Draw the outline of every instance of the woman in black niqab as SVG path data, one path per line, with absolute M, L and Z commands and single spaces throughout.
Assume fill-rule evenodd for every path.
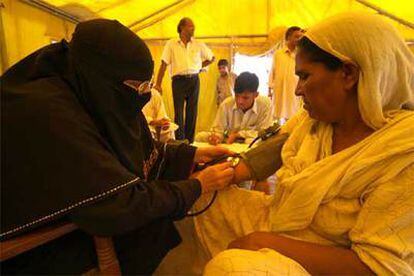
M 193 179 L 187 179 L 190 174 L 196 148 L 187 145 L 167 146 L 153 142 L 141 109 L 149 99 L 150 94 L 140 94 L 123 83 L 125 80 L 150 81 L 153 71 L 153 61 L 148 48 L 134 33 L 116 21 L 98 19 L 78 24 L 70 44 L 65 41 L 44 47 L 24 59 L 8 70 L 1 78 L 2 131 L 1 136 L 2 155 L 1 216 L 1 239 L 5 239 L 59 219 L 74 221 L 82 230 L 92 234 L 113 236 L 123 274 L 152 273 L 167 251 L 179 243 L 180 238 L 171 221 L 183 217 L 201 193 L 200 181 Z M 7 273 L 81 273 L 94 262 L 92 239 L 79 231 L 30 253 L 2 263 L 2 272 Z
M 75 72 L 72 76 L 76 78 L 73 82 L 78 84 L 74 91 L 80 102 L 86 108 L 101 132 L 109 142 L 112 149 L 123 165 L 136 175 L 142 175 L 141 167 L 143 154 L 141 149 L 146 148 L 151 149 L 153 146 L 144 120 L 137 120 L 142 116 L 141 109 L 149 101 L 150 93 L 141 95 L 123 83 L 126 80 L 150 81 L 153 71 L 153 62 L 148 47 L 134 33 L 117 22 L 113 21 L 103 24 L 104 20 L 95 20 L 86 24 L 80 24 L 71 41 L 69 58 Z M 144 123 L 138 126 L 137 122 Z M 139 132 L 145 132 L 144 136 Z

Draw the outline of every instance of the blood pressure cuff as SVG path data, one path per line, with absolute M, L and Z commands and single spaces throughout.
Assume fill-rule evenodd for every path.
M 240 154 L 241 155 L 249 169 L 252 177 L 252 179 L 260 181 L 264 180 L 273 174 L 282 166 L 281 151 L 283 146 L 289 135 L 286 133 L 276 135 L 262 142 L 257 146 L 248 151 Z

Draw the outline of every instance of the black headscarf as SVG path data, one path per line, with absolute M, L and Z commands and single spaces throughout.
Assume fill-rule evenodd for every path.
M 66 41 L 44 47 L 26 58 L 11 68 L 1 77 L 2 117 L 2 137 L 1 237 L 6 237 L 61 216 L 73 209 L 115 193 L 121 189 L 135 184 L 144 177 L 143 165 L 154 151 L 152 139 L 141 110 L 149 99 L 150 95 L 141 96 L 134 90 L 123 84 L 124 80 L 150 81 L 153 71 L 153 63 L 151 55 L 144 42 L 131 31 L 116 21 L 98 19 L 78 24 L 69 45 Z
M 144 96 L 140 95 L 134 90 L 122 83 L 126 80 L 135 80 L 146 81 L 150 80 L 153 72 L 153 62 L 148 47 L 133 32 L 116 21 L 98 19 L 78 25 L 69 46 L 70 50 L 69 54 L 71 63 L 76 74 L 74 83 L 79 85 L 73 89 L 79 100 L 86 108 L 101 132 L 109 142 L 122 164 L 137 175 L 141 173 L 137 167 L 142 163 L 142 153 L 135 150 L 140 143 L 144 142 L 147 146 L 151 144 L 151 140 L 141 141 L 138 129 L 147 130 L 145 120 L 137 120 L 137 116 L 142 116 L 140 110 L 149 101 L 150 93 Z M 136 122 L 144 122 L 143 126 L 138 126 Z M 151 138 L 150 134 L 146 137 Z

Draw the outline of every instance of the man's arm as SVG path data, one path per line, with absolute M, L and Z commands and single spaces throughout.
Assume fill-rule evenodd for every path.
M 219 80 L 220 79 L 217 79 L 216 86 L 216 101 L 218 108 L 220 105 L 220 98 L 219 94 L 220 96 Z
M 162 93 L 162 88 L 161 86 L 162 82 L 167 66 L 167 65 L 162 59 L 161 64 L 158 73 L 156 83 L 154 87 L 161 95 Z
M 216 114 L 216 116 L 212 126 L 210 130 L 211 134 L 211 136 L 217 136 L 218 138 L 218 142 L 220 143 L 223 141 L 224 137 L 224 131 L 228 129 L 228 125 L 226 115 L 226 101 L 222 102 Z
M 202 64 L 202 68 L 203 68 L 211 64 L 215 59 L 215 58 L 212 51 L 205 45 L 207 44 L 201 43 L 201 59 L 203 60 Z
M 213 63 L 215 59 L 214 55 L 211 60 L 204 60 L 202 63 L 202 68 L 206 67 L 212 63 Z
M 272 66 L 269 74 L 268 83 L 268 97 L 272 99 L 274 86 L 275 68 L 275 57 L 274 57 L 272 62 Z

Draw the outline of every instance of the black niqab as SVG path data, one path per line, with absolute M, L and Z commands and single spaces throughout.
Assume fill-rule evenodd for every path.
M 75 72 L 76 81 L 72 82 L 79 85 L 73 89 L 79 100 L 85 107 L 103 135 L 109 142 L 122 164 L 135 174 L 140 175 L 139 167 L 142 162 L 143 153 L 137 150 L 142 142 L 148 147 L 151 143 L 150 135 L 142 136 L 148 138 L 142 141 L 139 131 L 147 131 L 145 120 L 138 120 L 137 116 L 143 116 L 140 111 L 144 105 L 148 102 L 150 94 L 146 96 L 141 96 L 133 89 L 122 83 L 126 80 L 135 80 L 146 81 L 151 79 L 153 68 L 153 62 L 148 47 L 134 33 L 116 21 L 110 21 L 97 19 L 87 23 L 78 25 L 70 43 L 69 58 Z M 144 124 L 138 125 L 139 121 Z
M 131 185 L 144 178 L 143 165 L 155 149 L 145 120 L 140 110 L 149 99 L 149 96 L 141 96 L 134 90 L 124 85 L 123 81 L 127 79 L 145 81 L 151 78 L 153 71 L 153 62 L 149 51 L 144 42 L 128 29 L 116 21 L 100 19 L 78 24 L 70 44 L 64 41 L 44 47 L 26 58 L 11 68 L 1 77 L 2 117 L 2 171 L 1 206 L 2 210 L 1 233 L 2 238 L 12 235 L 61 216 L 73 209 L 101 199 Z M 115 155 L 117 162 L 113 162 Z

